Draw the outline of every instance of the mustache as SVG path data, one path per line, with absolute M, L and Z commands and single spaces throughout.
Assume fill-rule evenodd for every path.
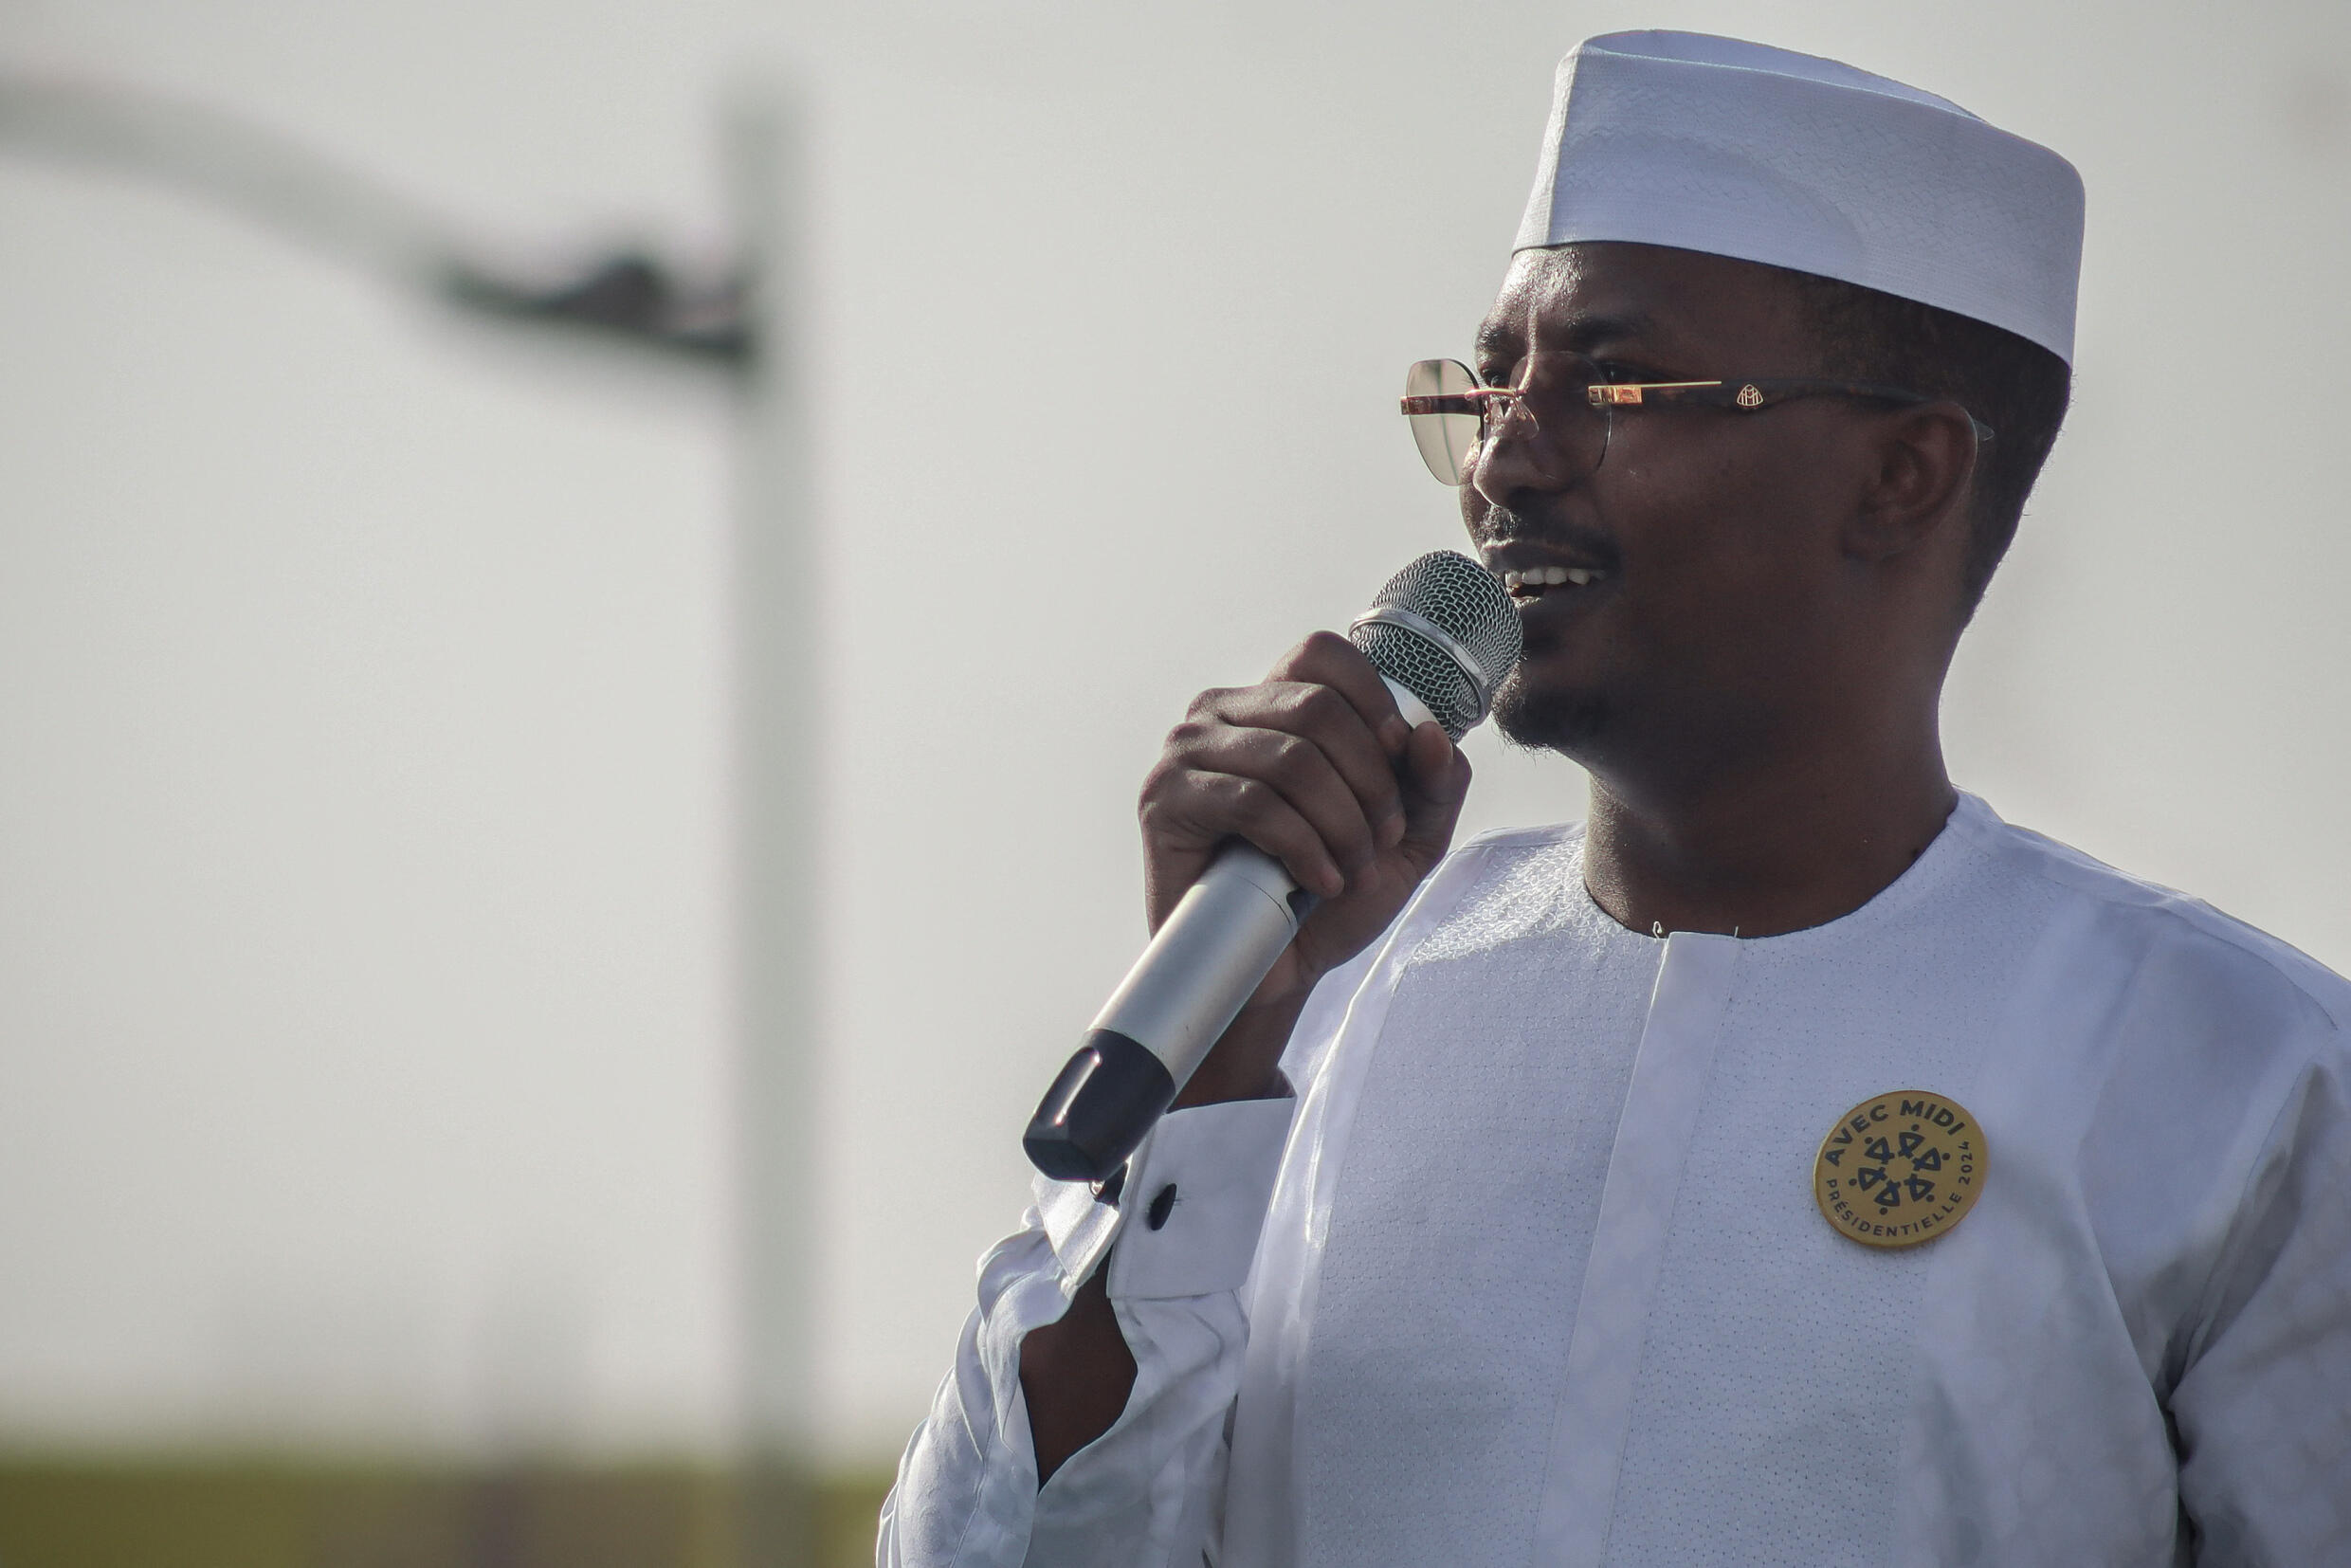
M 1554 548 L 1577 556 L 1612 572 L 1621 567 L 1621 556 L 1613 535 L 1595 525 L 1561 517 L 1540 517 L 1498 504 L 1488 506 L 1472 526 L 1473 538 L 1483 550 L 1517 544 Z

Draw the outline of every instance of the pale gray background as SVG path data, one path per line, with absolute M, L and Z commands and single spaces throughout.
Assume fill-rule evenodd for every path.
M 893 1455 L 945 1364 L 977 1254 L 1024 1201 L 1018 1126 L 1141 932 L 1130 800 L 1159 733 L 1198 685 L 1247 679 L 1303 629 L 1340 622 L 1391 568 L 1455 529 L 1391 410 L 1405 361 L 1466 349 L 1523 201 L 1556 57 L 1586 32 L 1678 25 L 1759 36 L 1916 82 L 2074 158 L 2090 191 L 2076 414 L 1956 674 L 1947 726 L 1956 774 L 2005 812 L 2350 963 L 2343 514 L 2334 488 L 2351 345 L 2351 11 L 2338 3 L 1352 5 L 891 0 L 827 10 L 731 0 L 416 0 L 365 7 L 275 0 L 0 0 L 0 62 L 114 77 L 238 107 L 502 233 L 589 242 L 630 232 L 721 243 L 720 105 L 747 81 L 796 80 L 814 128 L 811 319 L 831 647 L 805 733 L 829 768 L 827 1171 L 819 1211 L 825 1452 L 845 1465 Z M 390 1449 L 725 1452 L 739 1359 L 732 1241 L 727 402 L 713 381 L 454 322 L 170 192 L 0 155 L 0 1438 L 13 1445 L 216 1441 Z M 1580 779 L 1479 739 L 1478 825 L 1577 815 Z

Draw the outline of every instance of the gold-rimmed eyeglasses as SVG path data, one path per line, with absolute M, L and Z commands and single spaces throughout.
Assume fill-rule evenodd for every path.
M 1833 396 L 1914 406 L 1942 399 L 1903 388 L 1836 379 L 1776 377 L 1660 382 L 1613 380 L 1600 364 L 1580 354 L 1554 350 L 1531 356 L 1517 386 L 1485 387 L 1466 365 L 1450 359 L 1429 359 L 1410 366 L 1402 404 L 1422 458 L 1434 477 L 1448 484 L 1460 485 L 1478 447 L 1522 407 L 1567 460 L 1584 468 L 1598 468 L 1607 454 L 1615 413 L 1620 409 L 1668 406 L 1720 408 L 1750 412 L 1797 398 Z M 1995 439 L 1992 428 L 1969 414 L 1979 447 Z

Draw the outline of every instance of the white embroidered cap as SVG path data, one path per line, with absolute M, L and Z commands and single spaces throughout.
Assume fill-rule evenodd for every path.
M 1672 31 L 1630 31 L 1588 39 L 1561 63 L 1536 180 L 1514 249 L 1595 240 L 1643 242 L 1711 253 L 1821 274 L 1985 320 L 2046 347 L 2071 363 L 2084 215 L 2084 191 L 2076 170 L 2057 153 L 1997 129 L 1947 100 L 1849 65 L 1738 40 Z

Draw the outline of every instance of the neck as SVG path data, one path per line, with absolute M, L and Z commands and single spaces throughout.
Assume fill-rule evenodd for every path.
M 1822 924 L 1856 910 L 1904 873 L 1938 834 L 1955 804 L 1930 707 L 1909 733 L 1865 724 L 1849 744 L 1801 747 L 1791 760 L 1715 774 L 1701 788 L 1646 791 L 1595 772 L 1593 777 L 1585 863 L 1587 887 L 1601 909 L 1628 928 L 1764 937 Z

